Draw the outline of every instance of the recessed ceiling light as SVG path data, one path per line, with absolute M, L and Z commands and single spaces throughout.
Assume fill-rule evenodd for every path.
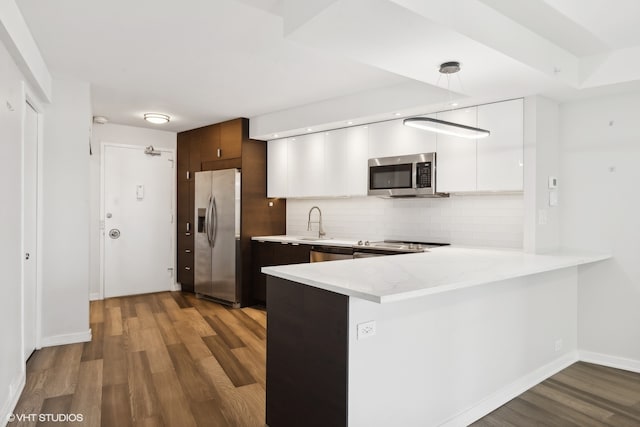
M 347 121 L 346 124 L 348 125 L 352 125 L 353 123 L 353 121 Z
M 276 138 L 278 137 L 278 134 L 273 134 L 273 137 Z
M 402 114 L 398 112 L 397 112 L 393 114 L 396 116 L 400 116 Z
M 457 102 L 452 102 L 451 101 L 450 106 L 455 107 L 459 105 Z
M 156 113 L 145 113 L 144 115 L 144 119 L 149 122 L 155 124 L 161 124 L 168 123 L 170 120 L 170 116 L 164 114 Z
M 312 129 L 311 128 L 307 128 L 306 131 L 308 132 L 312 132 Z
M 103 116 L 94 116 L 93 119 L 93 123 L 100 124 L 104 124 L 108 123 L 108 118 Z

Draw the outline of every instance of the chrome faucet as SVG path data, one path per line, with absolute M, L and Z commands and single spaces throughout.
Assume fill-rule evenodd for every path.
M 321 238 L 326 235 L 326 234 L 323 229 L 322 222 L 322 214 L 320 209 L 318 206 L 314 206 L 310 208 L 308 215 L 308 226 L 307 230 L 311 232 L 311 225 L 312 223 L 311 218 L 311 214 L 314 209 L 318 209 L 319 217 L 318 221 L 314 221 L 316 224 L 317 222 L 319 227 L 318 232 L 318 238 Z

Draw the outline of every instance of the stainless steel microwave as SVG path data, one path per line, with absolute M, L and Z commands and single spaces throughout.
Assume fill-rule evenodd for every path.
M 368 195 L 387 197 L 448 197 L 447 193 L 436 193 L 436 153 L 425 153 L 412 155 L 368 159 Z

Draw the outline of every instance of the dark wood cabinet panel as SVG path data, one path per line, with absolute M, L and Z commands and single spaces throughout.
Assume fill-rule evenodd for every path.
M 271 426 L 289 427 L 300 426 L 316 427 L 325 426 L 339 427 L 347 425 L 348 389 L 348 327 L 349 297 L 335 293 L 270 276 L 267 285 L 269 305 L 267 311 L 268 320 L 267 337 L 266 423 Z
M 195 178 L 194 173 L 200 169 L 199 152 L 194 145 L 193 132 L 180 132 L 177 137 L 177 168 L 176 175 L 177 181 L 176 186 L 177 190 L 176 199 L 176 225 L 177 241 L 176 248 L 177 254 L 176 279 L 184 291 L 193 291 L 193 236 L 192 232 L 193 226 L 193 211 L 195 187 Z
M 241 156 L 242 146 L 243 140 L 248 138 L 248 120 L 242 119 L 236 119 L 230 121 L 224 122 L 220 124 L 220 142 L 219 146 L 220 150 L 220 159 L 226 159 L 237 158 Z
M 220 147 L 220 125 L 216 124 L 197 129 L 193 132 L 196 132 L 194 138 L 197 142 L 200 156 L 200 162 L 202 163 L 220 159 L 218 155 Z
M 253 241 L 253 299 L 260 303 L 266 305 L 267 301 L 266 296 L 266 286 L 267 276 L 259 271 L 262 267 L 278 265 L 308 263 L 310 259 L 310 252 L 311 246 L 307 245 L 302 245 L 284 244 L 277 242 L 267 242 Z
M 191 131 L 194 144 L 198 146 L 199 160 L 203 170 L 215 170 L 229 168 L 228 164 L 222 165 L 218 165 L 214 162 L 224 161 L 228 161 L 232 159 L 239 159 L 242 154 L 243 142 L 248 140 L 248 120 L 240 118 L 229 121 L 203 127 Z
M 176 166 L 177 170 L 176 175 L 178 182 L 187 181 L 187 173 L 190 169 L 190 151 L 189 146 L 190 142 L 190 138 L 188 133 L 182 133 L 178 134 L 177 141 L 177 153 Z

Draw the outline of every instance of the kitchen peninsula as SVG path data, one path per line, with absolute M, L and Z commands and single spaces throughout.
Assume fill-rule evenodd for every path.
M 262 268 L 268 276 L 267 423 L 271 427 L 295 425 L 370 426 L 404 425 L 409 426 L 466 425 L 577 359 L 577 279 L 580 269 L 588 269 L 590 263 L 608 259 L 608 255 L 561 253 L 542 255 L 526 254 L 519 251 L 444 247 L 426 253 Z

